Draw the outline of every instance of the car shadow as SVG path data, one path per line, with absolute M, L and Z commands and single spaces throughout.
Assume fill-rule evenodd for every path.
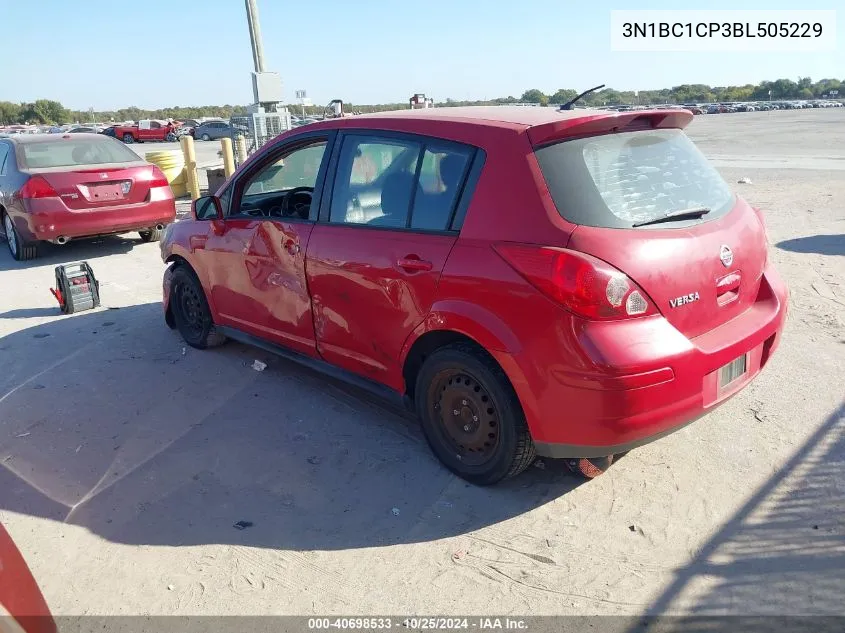
M 118 234 L 85 239 L 72 240 L 64 245 L 56 245 L 45 241 L 38 244 L 38 257 L 32 260 L 24 261 L 17 261 L 13 259 L 4 240 L 0 238 L 0 271 L 31 268 L 49 265 L 57 265 L 70 262 L 130 252 L 134 247 L 143 243 L 137 233 Z
M 818 235 L 786 240 L 777 243 L 777 247 L 789 251 L 799 253 L 815 253 L 825 255 L 845 255 L 845 234 L 838 235 Z
M 332 550 L 428 541 L 465 533 L 508 519 L 554 500 L 583 483 L 558 462 L 548 462 L 496 487 L 473 487 L 444 469 L 430 452 L 415 421 L 360 392 L 260 350 L 233 343 L 202 352 L 186 347 L 179 336 L 164 325 L 159 304 L 145 304 L 108 311 L 86 312 L 28 328 L 0 338 L 0 355 L 9 360 L 0 380 L 0 509 L 81 525 L 113 542 L 155 545 L 235 544 L 299 550 Z M 251 368 L 256 358 L 268 364 L 262 372 Z

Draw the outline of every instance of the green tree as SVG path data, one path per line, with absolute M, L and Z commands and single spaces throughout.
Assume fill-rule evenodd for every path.
M 527 103 L 536 103 L 542 105 L 548 105 L 549 99 L 543 92 L 538 89 L 529 89 L 524 92 L 521 98 L 521 101 Z
M 21 106 L 15 103 L 4 101 L 0 101 L 0 124 L 7 125 L 20 123 Z
M 548 97 L 548 102 L 556 104 L 563 104 L 576 97 L 578 93 L 573 89 L 566 89 L 560 88 L 553 94 Z

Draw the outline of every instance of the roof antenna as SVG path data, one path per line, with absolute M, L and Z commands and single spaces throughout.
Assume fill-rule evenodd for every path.
M 572 110 L 575 103 L 580 100 L 584 96 L 593 92 L 601 89 L 605 87 L 605 84 L 601 84 L 601 85 L 594 87 L 583 92 L 572 99 L 566 103 L 560 106 L 559 110 Z

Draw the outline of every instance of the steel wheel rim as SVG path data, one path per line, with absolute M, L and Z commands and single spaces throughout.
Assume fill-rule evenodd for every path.
M 12 254 L 16 254 L 17 248 L 16 237 L 13 225 L 9 216 L 4 214 L 4 227 L 6 234 L 7 243 Z
M 189 334 L 196 338 L 201 336 L 204 326 L 204 312 L 203 307 L 197 292 L 193 286 L 185 284 L 179 284 L 176 289 L 176 299 L 178 307 L 183 323 Z
M 501 436 L 499 419 L 493 399 L 484 386 L 476 379 L 466 372 L 458 370 L 446 370 L 436 375 L 429 398 L 432 412 L 447 446 L 463 464 L 470 466 L 480 466 L 491 460 L 499 445 Z

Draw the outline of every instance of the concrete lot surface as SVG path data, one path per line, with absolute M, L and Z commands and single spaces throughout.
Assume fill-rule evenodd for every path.
M 134 234 L 46 248 L 42 259 L 16 264 L 3 245 L 0 258 L 0 517 L 18 544 L 56 614 L 636 614 L 647 612 L 710 614 L 845 614 L 845 211 L 845 114 L 842 109 L 698 116 L 688 130 L 739 193 L 766 211 L 773 261 L 791 288 L 791 310 L 782 346 L 763 374 L 742 393 L 686 429 L 628 454 L 600 478 L 585 483 L 550 461 L 497 488 L 473 488 L 449 473 L 433 458 L 414 422 L 349 389 L 259 350 L 232 343 L 213 351 L 195 352 L 164 325 L 159 304 L 162 266 L 156 244 L 142 244 Z M 103 309 L 62 318 L 49 292 L 56 263 L 88 259 L 101 280 Z M 249 367 L 255 358 L 269 364 L 263 373 Z M 232 525 L 241 520 L 254 523 L 242 531 Z

